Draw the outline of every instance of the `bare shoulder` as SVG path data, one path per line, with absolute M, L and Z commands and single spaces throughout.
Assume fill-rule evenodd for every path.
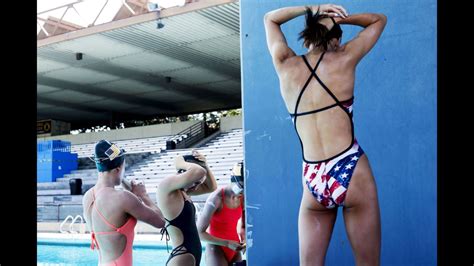
M 92 200 L 92 188 L 88 190 L 87 190 L 82 199 L 82 202 L 84 206 L 85 206 L 89 205 Z
M 340 47 L 337 53 L 334 53 L 334 58 L 339 62 L 344 64 L 344 66 L 355 67 L 356 64 L 354 62 L 354 55 L 352 51 L 350 49 L 347 42 L 344 45 L 340 46 Z
M 137 196 L 131 192 L 126 190 L 115 190 L 113 193 L 114 200 L 118 202 L 116 203 L 124 204 L 136 199 L 137 199 Z
M 211 193 L 208 197 L 206 201 L 213 202 L 214 204 L 218 203 L 219 205 L 221 202 L 221 194 L 222 189 L 217 189 Z
M 221 210 L 223 206 L 222 195 L 222 189 L 218 189 L 212 193 L 209 197 L 207 201 L 207 202 L 211 202 L 215 207 L 216 211 L 220 211 Z
M 295 55 L 286 59 L 280 66 L 282 70 L 289 71 L 293 70 L 295 66 L 299 65 L 301 62 L 301 55 Z
M 166 189 L 160 189 L 159 185 L 156 192 L 156 200 L 160 208 L 165 208 L 169 206 L 169 204 L 173 204 L 179 201 L 179 199 L 182 199 L 183 197 L 180 191 L 181 190 L 174 190 L 170 191 Z
M 347 50 L 345 45 L 339 48 L 337 52 L 327 52 L 325 56 L 324 57 L 325 64 L 331 66 L 337 70 L 345 71 L 345 69 L 350 69 L 354 67 L 354 65 L 350 63 L 352 62 L 351 57 Z
M 296 56 L 292 56 L 287 59 L 277 67 L 276 66 L 276 71 L 278 75 L 279 79 L 283 86 L 284 87 L 288 87 L 289 85 L 290 84 L 286 84 L 291 81 L 297 74 L 301 72 L 301 69 L 300 71 L 302 61 L 300 55 L 294 55 Z
M 156 189 L 156 197 L 159 198 L 166 198 L 170 194 L 172 193 L 168 188 L 170 180 L 169 177 L 166 177 L 159 182 Z
M 156 194 L 157 192 L 157 196 L 160 195 L 160 196 L 165 195 L 169 195 L 173 190 L 170 191 L 170 187 L 173 187 L 173 183 L 175 183 L 179 177 L 178 176 L 177 174 L 171 174 L 173 175 L 169 175 L 162 179 L 158 184 Z
M 347 50 L 345 45 L 341 46 L 340 46 L 337 51 L 328 51 L 324 52 L 324 57 L 323 61 L 326 63 L 336 62 L 344 59 L 347 55 Z

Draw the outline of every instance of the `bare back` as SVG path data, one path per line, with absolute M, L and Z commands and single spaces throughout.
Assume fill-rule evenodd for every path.
M 163 213 L 164 217 L 169 220 L 173 220 L 177 218 L 183 210 L 184 206 L 185 200 L 191 201 L 189 196 L 181 190 L 176 190 L 166 195 L 158 194 L 159 198 L 157 202 L 159 206 Z M 168 228 L 168 232 L 173 246 L 175 247 L 180 245 L 184 242 L 184 237 L 180 229 L 174 226 L 170 225 Z
M 100 247 L 99 251 L 103 262 L 111 261 L 117 258 L 122 254 L 126 247 L 127 241 L 126 237 L 122 234 L 114 233 L 114 229 L 107 225 L 101 218 L 97 210 L 106 218 L 108 222 L 112 224 L 116 227 L 120 227 L 125 224 L 129 216 L 123 209 L 121 202 L 122 198 L 120 194 L 124 192 L 110 188 L 101 189 L 100 193 L 95 195 L 95 202 L 93 193 L 95 186 L 84 194 L 84 208 L 86 208 L 84 215 L 87 223 L 90 229 L 95 232 L 112 232 L 109 234 L 105 234 L 95 235 Z
M 293 120 L 302 145 L 304 160 L 308 162 L 314 162 L 326 160 L 336 156 L 349 149 L 354 139 L 352 119 L 350 112 L 351 106 L 344 107 L 343 101 L 351 99 L 354 91 L 355 68 L 358 63 L 371 49 L 377 41 L 385 26 L 386 20 L 385 15 L 367 13 L 348 16 L 342 7 L 330 4 L 316 6 L 324 12 L 335 13 L 339 14 L 338 18 L 323 19 L 319 21 L 332 30 L 335 24 L 343 24 L 358 25 L 364 27 L 356 37 L 341 46 L 337 45 L 325 52 L 323 59 L 314 73 L 319 79 L 312 76 L 312 72 L 321 56 L 323 50 L 312 47 L 307 57 L 308 64 L 289 47 L 280 25 L 292 19 L 305 13 L 306 7 L 301 6 L 281 8 L 267 13 L 264 18 L 267 45 L 280 81 L 280 90 L 288 111 L 291 115 L 296 112 Z
M 294 56 L 285 61 L 277 71 L 280 79 L 280 90 L 286 105 L 289 114 L 297 114 L 294 120 L 298 134 L 302 142 L 305 161 L 318 161 L 333 157 L 344 150 L 352 144 L 352 126 L 351 118 L 342 106 L 338 105 L 338 101 L 343 102 L 352 98 L 354 89 L 354 67 L 345 63 L 343 47 L 336 52 L 325 52 L 320 63 L 322 53 L 305 55 L 309 65 L 306 64 L 302 56 Z M 318 65 L 315 74 L 321 80 L 322 84 L 310 72 Z M 328 108 L 314 113 L 310 111 Z M 323 83 L 327 88 L 323 88 Z

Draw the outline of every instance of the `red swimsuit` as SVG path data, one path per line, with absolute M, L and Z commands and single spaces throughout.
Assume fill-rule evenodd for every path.
M 209 234 L 216 237 L 228 240 L 232 240 L 237 242 L 241 242 L 240 241 L 237 231 L 237 224 L 242 215 L 242 204 L 236 208 L 230 208 L 226 206 L 224 198 L 224 189 L 221 191 L 223 206 L 221 210 L 213 215 L 210 222 L 210 229 Z M 229 248 L 223 246 L 219 246 L 223 251 L 228 262 L 232 261 L 237 252 Z

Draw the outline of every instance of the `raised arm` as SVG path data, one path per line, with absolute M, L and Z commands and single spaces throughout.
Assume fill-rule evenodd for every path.
M 285 36 L 281 30 L 280 25 L 288 21 L 305 13 L 305 6 L 299 6 L 297 7 L 286 7 L 271 11 L 265 14 L 264 18 L 264 22 L 266 35 L 267 45 L 275 66 L 277 67 L 287 59 L 295 55 L 294 51 L 288 46 Z
M 150 198 L 148 195 L 144 185 L 140 183 L 138 184 L 131 182 L 131 192 L 127 191 L 123 191 L 122 198 L 122 205 L 127 213 L 134 217 L 138 220 L 145 222 L 153 226 L 158 228 L 162 228 L 165 223 L 162 212 Z
M 363 27 L 364 29 L 358 33 L 356 37 L 348 42 L 344 46 L 344 52 L 349 60 L 350 63 L 355 66 L 374 46 L 378 40 L 382 33 L 385 27 L 387 21 L 387 17 L 382 14 L 365 13 L 361 14 L 350 15 L 346 18 L 339 20 L 337 24 L 344 24 L 355 25 Z
M 158 186 L 158 193 L 169 193 L 173 191 L 188 187 L 194 184 L 199 182 L 207 173 L 207 172 L 204 168 L 197 164 L 193 163 L 186 162 L 182 156 L 177 156 L 175 159 L 175 164 L 177 169 L 185 170 L 185 172 L 167 177 L 162 180 Z
M 205 169 L 207 173 L 206 178 L 203 183 L 199 185 L 197 189 L 188 193 L 188 195 L 198 195 L 203 194 L 210 193 L 216 190 L 217 188 L 217 183 L 213 173 L 209 167 L 207 163 L 207 160 L 205 156 L 197 151 L 193 151 L 193 155 L 194 155 L 196 159 L 200 160 L 203 164 L 202 165 Z
M 294 18 L 306 13 L 306 6 L 296 6 L 294 7 L 287 7 L 274 10 L 265 14 L 264 19 L 265 30 L 266 32 L 267 45 L 275 66 L 277 67 L 287 59 L 295 55 L 294 51 L 290 48 L 288 46 L 285 36 L 281 30 L 280 25 Z M 347 13 L 341 6 L 330 4 L 324 4 L 308 7 L 312 9 L 313 13 L 317 12 L 318 9 L 320 13 L 337 13 L 340 17 L 345 17 Z

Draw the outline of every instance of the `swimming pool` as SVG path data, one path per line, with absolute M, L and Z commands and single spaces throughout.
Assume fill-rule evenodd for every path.
M 82 265 L 98 265 L 98 256 L 97 251 L 92 251 L 90 248 L 90 241 L 77 239 L 37 239 L 37 265 L 51 266 Z M 133 252 L 133 265 L 141 266 L 150 265 L 165 265 L 169 255 L 166 248 L 166 245 L 158 245 L 154 243 L 142 241 L 134 241 Z M 204 249 L 200 265 L 205 266 Z M 169 250 L 171 253 L 171 245 Z

